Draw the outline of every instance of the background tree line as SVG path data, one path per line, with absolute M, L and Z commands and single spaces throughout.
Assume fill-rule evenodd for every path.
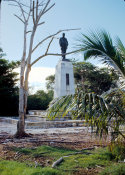
M 117 81 L 118 77 L 114 71 L 112 70 L 109 71 L 107 68 L 98 68 L 92 64 L 88 62 L 73 62 L 74 70 L 74 74 L 76 87 L 76 91 L 78 91 L 82 90 L 86 92 L 94 92 L 100 94 L 104 93 L 105 92 L 111 88 L 117 87 Z M 17 85 L 17 81 L 18 81 L 17 77 L 18 73 L 14 72 L 14 69 L 18 67 L 20 63 L 21 62 L 9 62 L 8 60 L 4 59 L 4 55 L 1 49 L 0 60 L 0 115 L 7 115 L 5 116 L 14 115 L 18 115 L 19 94 L 19 89 Z M 55 75 L 51 75 L 46 78 L 46 83 L 47 93 L 43 90 L 39 90 L 35 93 L 28 96 L 28 106 L 27 110 L 45 110 L 47 109 L 50 102 L 53 98 L 54 92 L 54 85 Z
M 111 88 L 116 88 L 117 86 L 118 75 L 115 73 L 113 69 L 110 69 L 110 70 L 107 68 L 106 67 L 102 68 L 97 67 L 92 64 L 88 62 L 82 61 L 84 62 L 79 62 L 73 61 L 74 75 L 76 87 L 76 91 L 78 91 L 82 90 L 85 92 L 94 92 L 100 94 L 107 91 Z M 55 75 L 51 75 L 46 78 L 46 86 L 48 90 L 53 92 L 54 94 L 54 87 Z
M 18 79 L 17 77 L 18 73 L 14 71 L 14 69 L 19 67 L 20 63 L 19 61 L 13 62 L 15 61 L 9 62 L 8 60 L 4 59 L 4 55 L 2 49 L 0 49 L 0 116 L 7 116 L 14 115 L 18 115 L 19 96 L 19 88 L 17 85 Z M 53 97 L 53 91 L 51 91 L 48 87 L 48 91 L 46 93 L 44 90 L 40 90 L 35 93 L 28 96 L 28 106 L 27 110 L 33 109 L 36 110 L 43 110 L 47 109 L 49 104 Z
M 19 62 L 10 62 L 7 60 L 3 58 L 3 53 L 1 48 L 0 51 L 0 115 L 14 115 L 18 114 L 18 88 L 16 84 L 18 80 L 17 77 L 18 74 L 15 72 L 14 71 L 15 68 L 19 66 Z

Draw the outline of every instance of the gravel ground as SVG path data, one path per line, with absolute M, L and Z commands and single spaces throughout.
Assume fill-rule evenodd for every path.
M 104 135 L 101 141 L 94 133 L 92 134 L 91 135 L 90 128 L 84 127 L 77 127 L 63 128 L 59 128 L 39 129 L 26 129 L 26 133 L 30 133 L 32 134 L 29 138 L 25 138 L 17 139 L 12 136 L 16 133 L 16 124 L 12 124 L 3 122 L 0 122 L 0 144 L 8 146 L 31 147 L 43 145 L 47 145 L 61 147 L 73 149 L 80 149 L 87 148 L 95 146 L 105 146 L 109 144 L 110 140 L 110 136 L 106 137 Z
M 46 133 L 48 134 L 61 133 L 61 134 L 72 133 L 86 132 L 90 132 L 90 128 L 84 127 L 68 127 L 66 128 L 57 128 L 41 129 L 26 129 L 27 134 L 28 133 L 35 134 L 46 134 Z M 16 128 L 17 128 L 16 124 L 12 124 L 4 122 L 0 122 L 0 133 L 4 133 L 13 134 L 16 132 Z

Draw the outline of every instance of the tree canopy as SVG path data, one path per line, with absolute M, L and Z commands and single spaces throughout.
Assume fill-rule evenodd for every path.
M 47 90 L 54 90 L 54 85 L 55 79 L 55 75 L 51 75 L 47 77 L 46 78 L 46 86 Z
M 35 94 L 31 95 L 28 96 L 28 100 L 27 109 L 30 110 L 46 110 L 48 107 L 50 102 L 53 98 L 53 93 L 51 93 L 51 91 L 46 92 L 42 90 L 38 90 Z
M 18 113 L 18 88 L 16 82 L 17 84 L 18 79 L 17 77 L 18 73 L 14 72 L 14 69 L 18 67 L 19 66 L 19 62 L 9 62 L 8 60 L 1 58 L 0 61 L 0 115 L 17 115 Z
M 77 88 L 79 88 L 86 92 L 94 92 L 100 94 L 107 91 L 108 90 L 112 87 L 112 88 L 117 87 L 117 83 L 118 77 L 116 73 L 115 73 L 113 69 L 111 70 L 110 70 L 107 68 L 99 68 L 88 62 L 77 62 L 75 63 L 74 64 L 74 71 L 75 81 L 77 85 Z

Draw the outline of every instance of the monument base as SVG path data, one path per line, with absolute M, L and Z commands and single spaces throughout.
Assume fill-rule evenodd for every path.
M 54 98 L 56 98 L 67 95 L 73 94 L 75 93 L 74 82 L 73 66 L 71 62 L 67 59 L 62 59 L 64 60 L 59 60 L 59 61 L 56 67 L 55 76 L 55 83 L 54 94 Z

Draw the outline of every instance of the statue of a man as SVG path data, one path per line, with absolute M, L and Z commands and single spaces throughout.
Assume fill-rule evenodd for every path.
M 66 38 L 65 37 L 65 33 L 63 33 L 63 37 L 60 38 L 59 43 L 61 48 L 62 54 L 63 59 L 65 59 L 65 56 L 68 45 L 68 42 Z

